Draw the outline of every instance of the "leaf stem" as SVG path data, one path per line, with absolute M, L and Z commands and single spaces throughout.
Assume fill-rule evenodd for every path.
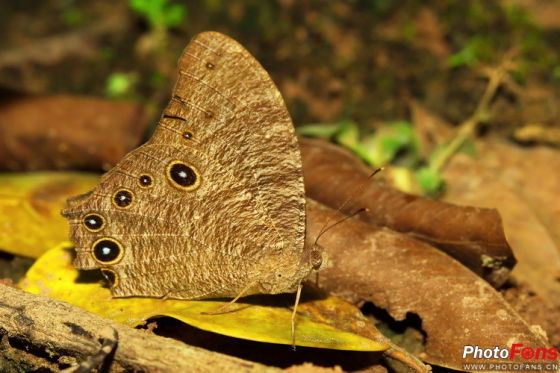
M 473 137 L 481 121 L 488 116 L 491 101 L 500 86 L 503 82 L 506 75 L 511 68 L 513 55 L 518 51 L 512 50 L 506 54 L 506 58 L 498 67 L 494 68 L 489 71 L 489 81 L 483 94 L 474 112 L 471 116 L 461 123 L 454 138 L 449 143 L 442 151 L 438 153 L 430 163 L 429 167 L 436 171 L 441 171 L 449 160 L 464 143 L 468 139 Z

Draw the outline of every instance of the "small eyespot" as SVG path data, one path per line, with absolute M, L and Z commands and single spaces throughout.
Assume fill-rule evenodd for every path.
M 99 231 L 103 228 L 105 224 L 105 220 L 101 215 L 95 214 L 91 213 L 93 214 L 89 214 L 84 217 L 83 222 L 86 228 L 90 231 L 95 232 Z
M 210 119 L 214 117 L 214 116 L 213 112 L 208 111 L 206 112 L 205 113 L 205 117 L 208 119 Z
M 153 183 L 153 180 L 151 176 L 149 175 L 143 174 L 145 175 L 141 175 L 138 180 L 140 186 L 144 188 L 150 187 Z
M 117 262 L 121 259 L 123 251 L 120 244 L 116 240 L 108 238 L 102 238 L 94 243 L 92 249 L 92 253 L 94 258 L 98 261 L 105 264 L 112 264 Z
M 114 288 L 118 285 L 119 277 L 117 273 L 111 269 L 105 268 L 101 268 L 101 272 L 103 276 L 107 282 L 110 288 Z
M 210 70 L 214 69 L 215 67 L 215 65 L 213 63 L 209 62 L 206 63 L 206 68 Z
M 113 202 L 115 206 L 121 208 L 125 208 L 129 206 L 133 201 L 133 194 L 130 190 L 124 189 L 120 189 L 114 194 L 113 198 Z
M 183 132 L 182 137 L 185 139 L 190 140 L 193 136 L 194 135 L 190 132 L 186 131 L 187 132 Z
M 188 190 L 192 190 L 196 188 L 200 184 L 200 180 L 199 173 L 192 167 L 182 162 L 176 161 L 170 163 L 167 169 L 167 178 L 171 181 L 173 186 L 183 189 Z

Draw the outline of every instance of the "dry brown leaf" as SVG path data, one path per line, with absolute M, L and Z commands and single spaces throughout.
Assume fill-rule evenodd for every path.
M 329 253 L 329 265 L 320 275 L 320 286 L 355 303 L 372 302 L 377 306 L 386 309 L 392 317 L 398 320 L 406 319 L 407 313 L 415 313 L 421 318 L 423 330 L 427 333 L 425 351 L 422 357 L 427 362 L 454 369 L 462 370 L 462 364 L 468 363 L 470 359 L 462 359 L 463 347 L 469 345 L 485 348 L 509 348 L 514 342 L 535 348 L 540 347 L 551 348 L 545 337 L 532 329 L 490 285 L 461 264 L 440 251 L 405 235 L 385 229 L 375 230 L 369 225 L 354 219 L 349 219 L 335 226 L 320 238 L 319 242 Z M 325 224 L 340 220 L 344 216 L 311 200 L 307 203 L 307 243 L 312 244 Z M 517 357 L 512 362 L 528 362 Z
M 558 172 L 560 165 L 560 152 L 547 148 L 525 149 L 503 143 L 487 143 L 479 142 L 478 147 L 478 160 L 463 154 L 454 157 L 446 168 L 444 175 L 449 185 L 446 200 L 452 202 L 497 208 L 503 218 L 505 232 L 519 262 L 512 273 L 513 277 L 529 285 L 531 290 L 560 308 L 560 201 L 557 194 L 560 189 L 560 178 Z M 550 334 L 560 335 L 560 327 L 556 321 L 556 330 L 547 330 Z M 559 315 L 552 315 L 557 320 Z
M 464 207 L 407 194 L 373 181 L 367 180 L 372 171 L 352 154 L 337 146 L 321 141 L 301 138 L 300 143 L 303 158 L 306 189 L 308 196 L 334 208 L 338 208 L 351 196 L 351 201 L 342 209 L 347 214 L 365 207 L 370 211 L 358 214 L 359 218 L 375 226 L 384 226 L 425 241 L 440 248 L 448 253 L 496 286 L 503 284 L 507 279 L 515 260 L 503 233 L 500 217 L 495 210 L 470 207 Z M 360 190 L 360 186 L 365 186 L 364 191 Z
M 118 162 L 124 155 L 138 145 L 146 128 L 146 120 L 142 106 L 137 104 L 74 96 L 12 96 L 0 102 L 0 157 L 2 161 L 0 168 L 8 170 L 77 169 L 108 169 Z

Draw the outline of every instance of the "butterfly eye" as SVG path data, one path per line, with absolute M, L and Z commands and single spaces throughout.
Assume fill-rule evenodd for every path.
M 115 288 L 118 284 L 119 278 L 116 272 L 110 269 L 106 268 L 101 268 L 101 272 L 103 276 L 106 280 L 111 288 Z
M 192 190 L 198 187 L 200 183 L 199 173 L 192 167 L 182 162 L 174 161 L 168 166 L 167 175 L 168 178 L 174 186 L 183 189 L 188 190 Z
M 97 214 L 89 214 L 84 217 L 84 218 L 83 222 L 87 229 L 93 232 L 95 232 L 99 231 L 103 228 L 105 223 L 105 219 L 101 216 Z
M 123 251 L 120 244 L 116 240 L 107 238 L 103 238 L 95 242 L 93 246 L 92 252 L 95 259 L 100 262 L 106 264 L 112 264 L 117 262 L 121 259 Z
M 141 175 L 138 180 L 140 186 L 146 188 L 151 186 L 153 182 L 153 180 L 151 176 L 147 175 Z
M 121 189 L 114 194 L 113 198 L 113 202 L 117 207 L 121 208 L 125 208 L 129 206 L 132 203 L 133 199 L 133 193 L 129 190 L 125 189 Z

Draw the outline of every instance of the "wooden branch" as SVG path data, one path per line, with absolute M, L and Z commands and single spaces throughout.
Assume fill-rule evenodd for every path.
M 277 372 L 279 369 L 191 346 L 175 340 L 158 336 L 105 319 L 63 302 L 42 296 L 34 295 L 0 284 L 0 371 L 28 371 L 43 368 L 57 371 L 79 362 L 98 352 L 101 346 L 99 339 L 102 337 L 99 332 L 108 325 L 118 331 L 118 342 L 110 372 L 135 371 L 164 372 L 221 372 L 225 371 L 248 372 Z

